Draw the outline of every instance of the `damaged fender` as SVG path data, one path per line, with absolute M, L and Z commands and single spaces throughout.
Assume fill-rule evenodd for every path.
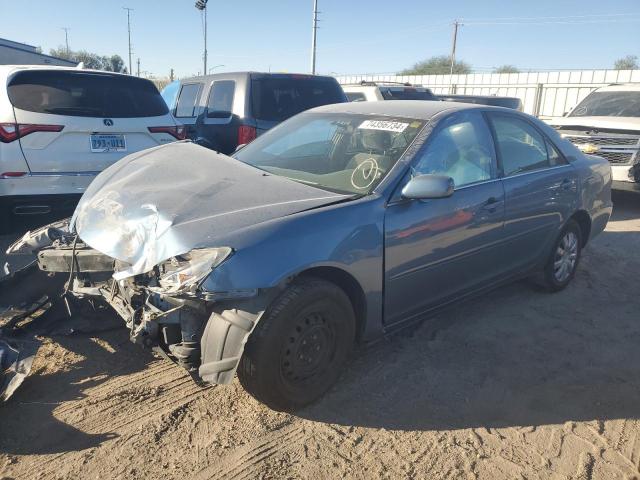
M 247 300 L 234 302 L 233 306 L 222 304 L 211 314 L 201 338 L 201 348 L 202 362 L 199 368 L 199 374 L 203 381 L 214 384 L 228 384 L 232 382 L 239 364 L 246 342 L 260 320 L 275 294 L 270 292 L 262 292 L 258 296 Z

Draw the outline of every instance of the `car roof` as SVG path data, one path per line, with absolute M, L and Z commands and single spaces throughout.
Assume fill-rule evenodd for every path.
M 389 101 L 353 102 L 327 105 L 314 108 L 308 111 L 320 113 L 346 113 L 405 117 L 425 120 L 429 120 L 438 113 L 445 111 L 480 109 L 493 109 L 512 112 L 511 110 L 500 107 L 489 107 L 485 105 L 468 104 L 457 102 L 431 101 L 419 100 L 395 100 Z
M 617 91 L 621 92 L 625 91 L 634 92 L 640 91 L 640 83 L 629 83 L 627 84 L 613 84 L 606 86 L 598 88 L 597 91 L 601 92 L 612 91 Z
M 129 76 L 128 74 L 83 68 L 59 66 L 41 65 L 0 65 L 0 78 L 5 78 L 12 75 L 14 73 L 21 71 L 33 70 L 50 71 L 72 71 L 77 72 L 100 73 L 115 75 Z

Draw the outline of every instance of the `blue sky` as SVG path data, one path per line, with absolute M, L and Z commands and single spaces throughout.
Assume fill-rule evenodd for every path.
M 614 59 L 627 55 L 640 55 L 640 0 L 526 0 L 459 0 L 455 1 L 413 0 L 394 1 L 362 0 L 319 0 L 320 20 L 317 69 L 321 73 L 380 73 L 397 71 L 427 57 L 450 53 L 451 23 L 456 17 L 464 23 L 459 36 L 457 58 L 467 61 L 478 71 L 489 71 L 497 65 L 512 64 L 524 70 L 611 68 Z M 70 47 L 105 54 L 117 53 L 127 60 L 126 6 L 132 7 L 132 40 L 135 60 L 141 58 L 141 70 L 165 77 L 172 66 L 180 77 L 202 71 L 202 28 L 200 16 L 192 0 L 19 0 L 0 0 L 0 37 L 40 46 L 45 50 L 65 44 L 63 27 L 69 27 Z M 216 70 L 236 70 L 309 71 L 312 0 L 251 0 L 233 1 L 209 0 L 209 66 L 224 64 Z

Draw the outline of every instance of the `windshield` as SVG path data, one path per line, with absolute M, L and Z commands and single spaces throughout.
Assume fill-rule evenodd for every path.
M 640 92 L 608 91 L 610 92 L 595 92 L 590 94 L 570 113 L 569 117 L 600 116 L 631 117 L 640 117 Z
M 430 100 L 428 101 L 438 100 L 429 89 L 406 88 L 400 87 L 391 87 L 389 88 L 380 88 L 380 92 L 385 100 Z
M 333 192 L 353 194 L 369 194 L 403 154 L 426 122 L 421 120 L 373 115 L 303 113 L 285 122 L 261 136 L 233 156 L 239 160 L 268 172 Z

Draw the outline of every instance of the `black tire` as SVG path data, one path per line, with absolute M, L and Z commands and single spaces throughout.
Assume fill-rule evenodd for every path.
M 238 370 L 238 377 L 245 390 L 258 400 L 275 410 L 291 411 L 312 403 L 330 388 L 339 377 L 355 340 L 355 317 L 351 303 L 346 294 L 334 284 L 317 278 L 300 278 L 288 287 L 271 305 L 250 336 L 245 348 Z
M 582 232 L 578 223 L 574 220 L 570 218 L 560 233 L 554 243 L 553 248 L 545 265 L 541 281 L 541 285 L 549 292 L 557 292 L 564 289 L 571 281 L 574 277 L 581 257 L 582 244 Z M 557 262 L 565 261 L 567 268 L 566 274 L 558 276 Z M 572 249 L 567 249 L 566 241 L 575 242 L 575 254 Z M 567 257 L 562 257 L 561 251 L 565 251 L 570 255 Z M 569 261 L 569 256 L 573 257 L 574 261 Z

